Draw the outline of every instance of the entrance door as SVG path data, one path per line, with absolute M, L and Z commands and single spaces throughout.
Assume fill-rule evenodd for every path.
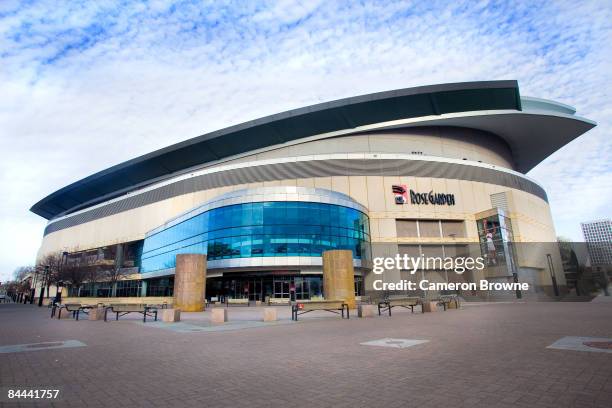
M 277 298 L 289 298 L 290 296 L 290 281 L 288 280 L 275 280 L 274 283 L 274 297 Z
M 296 300 L 309 300 L 311 296 L 310 291 L 310 282 L 308 279 L 300 278 L 295 278 L 295 292 Z
M 262 300 L 262 283 L 261 279 L 254 279 L 249 282 L 249 299 L 255 301 Z

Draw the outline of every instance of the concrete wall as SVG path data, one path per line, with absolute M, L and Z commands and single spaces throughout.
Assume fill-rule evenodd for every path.
M 325 188 L 347 194 L 369 209 L 372 240 L 378 242 L 426 242 L 433 243 L 454 241 L 449 238 L 429 238 L 424 240 L 415 238 L 397 238 L 395 222 L 396 218 L 443 219 L 465 220 L 467 237 L 454 239 L 458 241 L 477 242 L 477 233 L 474 214 L 491 208 L 490 194 L 509 191 L 513 199 L 509 216 L 513 221 L 515 240 L 519 242 L 553 242 L 557 240 L 548 204 L 540 198 L 525 192 L 497 185 L 477 182 L 434 178 L 366 176 L 345 176 L 281 180 L 273 182 L 242 184 L 192 193 L 148 205 L 51 233 L 44 238 L 39 253 L 39 257 L 55 251 L 96 248 L 101 246 L 142 239 L 146 232 L 162 224 L 166 221 L 220 194 L 241 188 L 283 185 Z M 391 188 L 393 184 L 404 184 L 417 191 L 427 192 L 431 190 L 455 194 L 456 206 L 407 205 L 396 205 Z
M 494 135 L 472 129 L 445 127 L 427 127 L 425 128 L 399 129 L 388 131 L 377 131 L 354 135 L 295 143 L 285 147 L 275 147 L 266 151 L 226 162 L 234 163 L 277 158 L 319 154 L 346 153 L 407 153 L 418 152 L 424 155 L 457 159 L 465 159 L 497 165 L 510 169 L 514 168 L 511 151 L 505 142 Z

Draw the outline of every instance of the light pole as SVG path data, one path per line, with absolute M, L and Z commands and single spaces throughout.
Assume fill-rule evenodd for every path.
M 59 277 L 57 289 L 56 299 L 56 303 L 61 304 L 61 299 L 63 287 L 62 274 L 65 263 L 67 263 L 68 252 L 64 251 L 62 254 L 62 261 L 60 264 L 60 269 L 58 272 Z
M 30 294 L 29 303 L 32 304 L 33 304 L 35 296 L 35 289 L 38 279 L 38 273 L 39 275 L 38 269 L 35 269 L 34 275 L 32 279 L 32 286 L 30 289 Z
M 62 288 L 63 283 L 62 281 L 58 281 L 57 291 L 56 296 L 56 301 L 55 299 L 56 304 L 61 304 L 61 300 L 62 292 L 63 286 Z
M 44 268 L 44 273 L 43 278 L 41 282 L 41 287 L 40 294 L 38 302 L 38 306 L 41 307 L 43 303 L 44 292 L 45 288 L 45 284 L 48 279 L 49 269 L 49 265 L 45 265 Z
M 549 270 L 551 277 L 554 292 L 556 297 L 560 296 L 559 295 L 559 288 L 558 288 L 554 266 L 551 254 L 546 254 L 547 258 Z

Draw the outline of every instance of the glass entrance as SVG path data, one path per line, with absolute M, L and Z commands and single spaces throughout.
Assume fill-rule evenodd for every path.
M 308 279 L 300 278 L 295 278 L 295 296 L 296 300 L 307 300 L 311 298 L 310 289 L 310 282 Z
M 318 275 L 301 276 L 289 275 L 270 275 L 257 277 L 250 275 L 236 275 L 226 277 L 210 278 L 207 280 L 206 291 L 207 298 L 216 298 L 222 301 L 227 298 L 246 298 L 257 301 L 265 301 L 266 297 L 296 300 L 308 300 L 313 298 L 322 296 L 322 276 Z
M 290 290 L 291 278 L 274 278 L 274 287 L 273 298 L 290 298 Z

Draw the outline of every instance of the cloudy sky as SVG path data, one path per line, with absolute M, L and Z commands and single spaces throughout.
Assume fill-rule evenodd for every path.
M 612 3 L 608 1 L 533 2 L 455 1 L 336 1 L 275 2 L 123 1 L 58 2 L 1 0 L 0 5 L 0 208 L 0 281 L 8 278 L 17 266 L 33 263 L 46 221 L 27 211 L 37 200 L 71 182 L 122 161 L 213 130 L 269 114 L 314 103 L 378 91 L 438 83 L 477 80 L 518 79 L 522 94 L 557 100 L 575 106 L 579 115 L 598 121 L 598 127 L 559 151 L 529 173 L 547 189 L 558 234 L 581 241 L 579 221 L 612 217 Z

